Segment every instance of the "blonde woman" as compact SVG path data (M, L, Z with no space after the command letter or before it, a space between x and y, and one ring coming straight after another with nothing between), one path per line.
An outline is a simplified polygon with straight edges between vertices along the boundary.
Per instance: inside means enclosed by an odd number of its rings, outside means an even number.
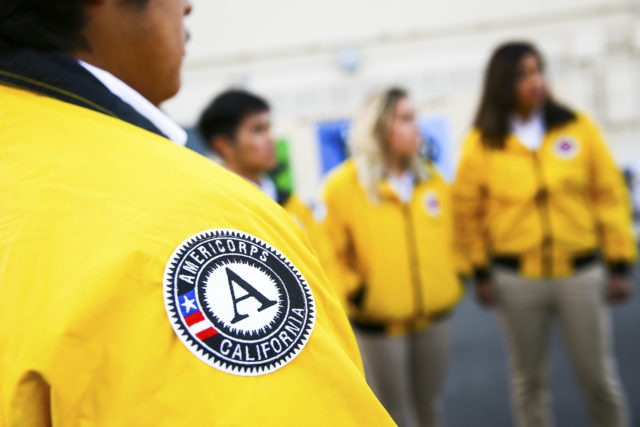
M352 158L331 173L324 184L323 197L327 209L323 224L335 260L327 267L333 271L342 294L348 302L350 315L363 356L368 381L385 407L399 425L440 426L438 404L447 366L449 339L449 323L446 319L461 297L462 290L455 271L452 246L452 221L448 187L440 175L419 156L420 140L414 105L404 90L393 88L380 93L367 102L355 121L351 142Z

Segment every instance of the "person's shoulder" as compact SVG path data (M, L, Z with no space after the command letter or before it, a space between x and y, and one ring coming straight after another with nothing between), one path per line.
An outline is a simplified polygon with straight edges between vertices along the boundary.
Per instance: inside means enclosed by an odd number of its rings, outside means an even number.
M350 184L357 183L357 170L355 162L352 159L348 159L333 169L328 173L324 181L325 188L329 189L344 189L349 188Z
M303 208L308 207L308 203L307 205L296 193L290 193L285 204L285 206L289 206L297 208Z
M296 194L292 193L287 201L282 207L291 215L306 229L307 229L311 221L313 221L316 207L315 203L308 203Z
M427 161L425 166L429 176L429 180L436 182L439 184L442 183L446 183L446 180L437 167L433 162Z
M480 144L482 139L482 134L481 130L476 127L471 127L473 128L468 129L465 134L463 139L466 144Z
M598 139L593 136L601 136L602 131L596 120L588 113L581 111L574 111L574 119L563 126L563 128L559 130L569 135L579 139L584 143L590 143Z
M575 118L571 124L578 126L594 127L598 127L598 126L594 118L589 114L585 112L581 111L574 111Z
M296 215L301 211L309 209L308 205L297 195L294 193L289 193L286 199L281 205L286 211L294 215Z
M463 138L462 148L463 152L463 155L467 155L478 152L483 150L484 146L482 139L482 134L479 128L473 127L467 131Z
M441 189L446 190L449 186L449 184L433 162L425 160L423 164L426 172L426 179L422 179L417 182L416 188L421 191L430 190L439 190Z
M92 184L90 193L107 195L114 202L109 209L144 210L144 218L160 218L159 212L175 212L179 217L207 218L223 206L227 210L236 210L236 215L242 216L251 208L268 216L278 215L275 205L257 188L203 156L160 136L102 112L95 111L18 89L0 87L0 99L6 98L0 107L0 113L5 112L5 117L9 117L14 129L0 128L1 133L16 132L23 155L32 157L34 162L48 163L45 155L54 156L59 161L47 171L49 177L64 182L67 187L82 186L90 179ZM36 116L38 126L32 126ZM217 201L219 206L210 206Z
M245 218L254 222L254 215L260 216L260 223L286 223L288 218L278 204L254 185L207 158L186 148L178 146L160 137L161 141L154 141L155 145L141 154L139 158L148 160L147 174L154 182L154 188L165 190L167 209L183 212L187 207L191 215L210 220L212 216L219 219L231 217L234 223ZM292 197L288 196L286 204Z

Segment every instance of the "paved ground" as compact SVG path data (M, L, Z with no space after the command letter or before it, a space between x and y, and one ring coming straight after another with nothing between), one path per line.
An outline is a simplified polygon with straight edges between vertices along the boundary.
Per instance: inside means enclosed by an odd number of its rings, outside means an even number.
M507 427L512 425L510 410L506 357L496 317L493 312L480 309L468 294L453 320L453 353L451 369L445 394L445 413L446 427ZM634 427L640 427L640 267L636 267L635 297L623 306L613 309L615 349L617 353L619 369L631 408ZM556 330L552 340L552 382L553 404L557 427L578 427L589 426L584 405L578 390L565 353Z

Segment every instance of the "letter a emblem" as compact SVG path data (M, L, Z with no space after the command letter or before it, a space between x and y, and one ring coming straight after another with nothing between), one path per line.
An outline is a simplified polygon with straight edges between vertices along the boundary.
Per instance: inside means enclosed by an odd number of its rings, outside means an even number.
M260 302L261 306L257 311L262 311L277 304L277 301L271 301L251 285L230 269L226 267L226 269L235 315L231 323L234 324L250 316L248 314L239 314L237 304L240 302L250 298L253 298ZM234 283L236 284L245 290L247 294L237 298L236 297L234 289Z
M166 313L177 338L198 359L219 371L238 376L255 376L266 375L281 369L299 356L310 339L316 320L316 306L311 287L296 266L282 253L264 240L239 230L220 228L198 232L181 243L167 262L163 278L163 291Z

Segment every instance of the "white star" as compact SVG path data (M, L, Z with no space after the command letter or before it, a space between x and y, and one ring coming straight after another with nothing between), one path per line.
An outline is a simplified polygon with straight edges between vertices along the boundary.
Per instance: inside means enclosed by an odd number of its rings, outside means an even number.
M195 300L189 299L189 297L184 295L184 299L182 304L180 305L185 308L184 309L187 314L191 311L193 310L197 310L197 308L195 304Z

